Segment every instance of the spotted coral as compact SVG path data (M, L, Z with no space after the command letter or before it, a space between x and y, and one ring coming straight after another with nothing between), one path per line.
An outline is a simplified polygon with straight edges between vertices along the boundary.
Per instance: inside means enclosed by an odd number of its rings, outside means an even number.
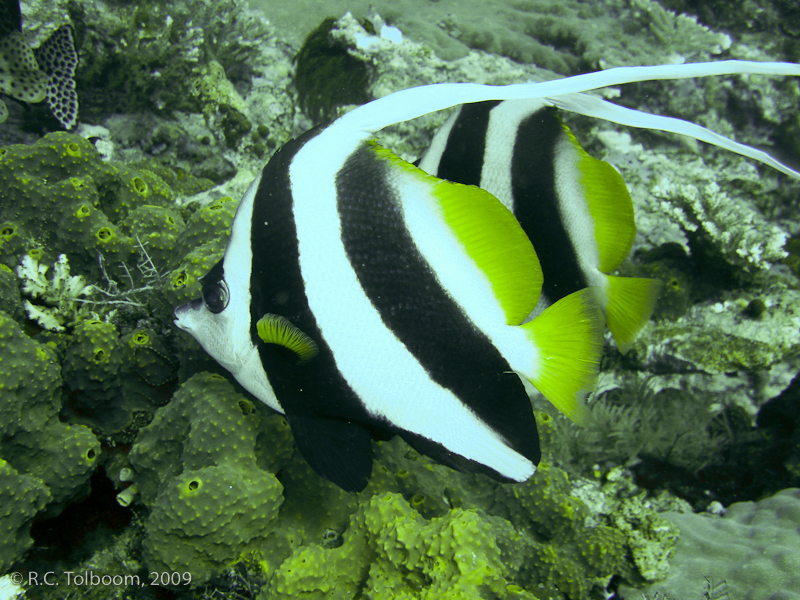
M100 444L89 429L79 425L68 425L59 420L62 384L59 365L54 359L53 349L30 339L12 319L0 312L0 440L0 507L0 525L3 529L3 542L0 546L0 569L7 570L31 544L28 534L31 518L58 512L65 503L88 493L89 479L99 460Z

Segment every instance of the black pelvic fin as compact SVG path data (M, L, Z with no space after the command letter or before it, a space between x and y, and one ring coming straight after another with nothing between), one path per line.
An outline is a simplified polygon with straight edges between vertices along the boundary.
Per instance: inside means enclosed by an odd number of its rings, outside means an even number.
M373 456L370 435L365 428L356 423L309 416L287 415L295 441L304 458L316 473L349 492L360 492L366 487L371 473Z

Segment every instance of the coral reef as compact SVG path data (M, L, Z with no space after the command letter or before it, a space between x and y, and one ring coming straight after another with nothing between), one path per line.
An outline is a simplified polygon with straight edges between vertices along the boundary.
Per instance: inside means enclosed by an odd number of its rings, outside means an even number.
M797 567L800 556L800 541L798 537L798 525L800 521L800 490L792 488L780 492L773 497L754 502L744 502L731 505L723 516L687 513L665 513L664 517L678 526L682 532L667 580L646 589L648 593L664 594L670 598L688 598L703 588L704 579L711 574L717 580L724 580L736 597L745 600L795 600L800 597L800 572Z
M193 583L199 585L238 560L245 551L256 549L265 542L272 531L271 525L283 500L282 486L271 472L261 469L257 463L256 448L259 437L269 426L251 402L235 392L230 384L218 375L198 374L185 383L149 426L141 430L130 454L130 462L137 475L134 482L141 498L151 509L145 528L144 553L149 569L192 573ZM261 448L265 452L282 453L280 446ZM271 416L273 429L278 417ZM281 464L272 464L277 471Z
M513 585L523 595L542 587L575 600L590 598L593 587L604 588L613 573L648 581L663 577L665 572L626 558L626 554L667 557L675 541L669 525L639 503L629 501L628 517L594 514L595 525L588 525L585 503L570 495L572 487L564 471L543 463L535 477L525 484L501 486L483 476L456 473L421 456L397 439L379 444L375 471L366 492L353 497L321 479L295 454L286 421L237 393L224 378L204 372L189 379L137 438L128 459L134 472L132 486L122 493L126 502L133 498L151 508L145 525L144 556L148 568L192 572L195 586L250 555L264 564L265 594L279 598L336 591L337 597L350 597L357 592L375 597L439 597L452 587L452 597L494 597Z
M79 85L89 90L90 113L97 114L111 98L119 109L132 111L144 109L166 111L191 109L196 101L196 82L207 76L202 72L215 60L224 72L218 80L228 86L227 80L247 81L261 54L260 41L270 33L265 19L251 14L234 0L212 3L201 0L187 0L167 5L156 0L131 5L107 2L94 2L84 7L80 18L86 30L80 50L82 61L77 73ZM98 96L100 90L106 97Z
M63 505L88 493L89 478L97 464L100 454L99 443L89 429L79 425L68 425L60 422L58 416L61 405L61 378L53 349L28 338L14 321L4 313L0 313L0 437L0 491L2 511L0 522L4 532L3 542L0 546L0 569L5 570L11 567L31 544L28 532L32 519L46 512L58 512Z
M172 198L172 192L160 178L151 173L105 163L92 144L83 138L66 133L50 133L31 146L13 145L0 148L0 178L6 197L12 200L0 207L0 218L22 239L29 240L26 249L44 247L54 255L65 254L73 270L95 282L99 277L98 253L104 257L110 273L121 273L119 263L136 264L136 241L121 231L118 222L136 207L145 205L168 206ZM3 262L18 264L22 257L3 255Z
M690 562L696 551L677 546L678 528L660 514L675 507L674 494L688 498L695 509L774 491L798 478L796 384L778 396L798 370L797 273L783 265L800 233L793 214L798 185L723 153L564 115L586 146L619 168L632 191L639 230L635 255L621 270L665 279L667 292L654 321L626 358L608 349L592 427L580 431L548 412L536 411L545 458L533 480L505 486L433 463L396 439L374 442L375 464L368 488L359 495L348 495L313 473L295 451L287 422L238 390L197 345L170 327L173 307L199 295L200 279L222 255L241 191L276 147L342 107L413 85L447 81L509 83L619 65L729 57L763 60L781 58L792 44L730 37L713 22L671 12L655 0L609 0L599 3L530 1L500 7L476 0L444 13L437 3L387 9L384 16L355 14L324 22L293 65L298 46L233 1L97 2L36 4L21 18L0 13L0 91L25 102L72 98L70 86L48 92L52 48L61 48L68 31L80 46L81 61L75 69L82 119L103 124L118 163L107 162L92 144L97 135L48 134L37 141L19 127L9 134L32 142L0 147L0 340L0 569L20 563L32 545L30 527L86 494L92 472L106 473L132 521L123 534L79 559L81 566L121 574L161 571L192 572L192 587L172 590L181 597L234 595L268 598L508 598L580 600L606 596L620 578L635 586L664 579L673 560ZM607 92L624 104L692 119L745 142L765 146L791 138L799 93L796 82L744 77L637 85ZM795 492L783 492L770 504L734 506L724 518L683 514L677 518L750 536L749 518L792 524ZM393 128L381 140L408 159L418 156L446 115L434 115ZM342 97L316 80L343 67ZM737 593L750 585L707 565ZM775 560L763 574L794 585ZM43 43L68 14L72 29ZM381 35L386 24L399 25L403 35ZM77 598L91 597L87 590L61 588ZM780 6L756 17L766 23ZM704 587L694 575L692 594ZM734 539L729 550L747 553ZM313 46L324 34L327 50Z

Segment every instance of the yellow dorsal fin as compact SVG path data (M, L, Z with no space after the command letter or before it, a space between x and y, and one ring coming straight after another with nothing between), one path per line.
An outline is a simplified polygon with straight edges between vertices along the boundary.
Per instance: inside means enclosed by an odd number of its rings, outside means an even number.
M460 242L469 258L485 275L505 314L507 325L519 325L535 307L541 292L543 277L541 267L532 244L514 216L495 196L476 186L459 184L434 177L375 144L378 155L391 161L395 167L399 167L432 187L432 200L438 204L438 208L444 222Z
M296 353L302 362L308 361L318 353L318 346L313 340L283 316L267 313L257 322L257 331L262 342L281 345Z
M581 175L581 182L590 213L595 224L595 237L598 246L600 262L598 267L601 272L608 273L616 269L628 254L635 238L636 230L632 200L622 177L613 166L588 154L581 146L568 127L564 126L565 133L581 158L577 165Z

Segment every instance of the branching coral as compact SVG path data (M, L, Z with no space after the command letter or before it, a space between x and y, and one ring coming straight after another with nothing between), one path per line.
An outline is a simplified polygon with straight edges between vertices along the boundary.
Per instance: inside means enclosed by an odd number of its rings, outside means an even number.
M41 264L29 254L22 258L22 263L17 269L17 274L22 280L22 291L38 302L34 304L29 300L25 300L24 307L30 319L36 321L45 329L60 332L72 327L83 319L93 315L84 301L94 293L94 287L87 284L81 276L71 276L67 255L61 254L53 266L52 277L47 277L49 266Z
M615 385L600 393L592 403L592 422L589 427L580 428L560 416L550 418L552 432L548 434L549 447L544 448L560 462L584 474L589 473L598 465L632 465L645 455L694 471L698 470L716 457L731 439L710 426L716 412L711 408L715 401L720 403L723 399L719 393L706 391L701 401L696 392L668 382L645 378L633 378Z
M86 65L79 71L78 78L91 88L104 81L103 94L113 94L118 105L133 108L149 107L158 110L192 109L193 100L190 89L195 78L199 77L204 66L213 61L220 63L227 78L236 81L247 80L257 62L262 45L269 32L265 20L250 13L241 3L234 0L215 2L208 0L187 0L167 4L154 0L131 5L110 7L101 2L87 8L87 19L94 23L87 31L83 47L86 52Z

